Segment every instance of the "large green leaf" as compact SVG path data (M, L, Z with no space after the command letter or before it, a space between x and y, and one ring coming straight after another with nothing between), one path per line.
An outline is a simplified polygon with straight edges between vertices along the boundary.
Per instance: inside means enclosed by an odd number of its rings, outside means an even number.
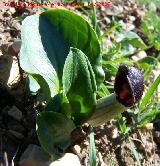
M86 119L92 115L95 110L96 106L96 84L94 72L93 73L92 67L87 57L83 52L78 49L74 48L71 48L70 52L67 58L64 66L63 75L63 86L64 96L67 96L72 110L72 115L76 124L79 124L86 120Z
M83 51L88 58L91 64L96 77L97 84L99 84L104 80L104 73L101 65L100 46L97 37L94 31L87 21L80 16L70 11L63 9L52 9L42 13L39 15L33 15L28 17L23 21L22 26L22 44L20 52L20 62L21 66L26 72L41 75L46 81L49 86L51 93L52 97L59 93L62 88L62 81L63 67L67 56L70 50L70 47L74 47L79 49Z
M70 145L71 141L70 139L71 133L75 127L72 121L69 119L64 115L60 113L52 112L43 112L38 116L37 121L38 129L37 131L39 140L43 148L49 153L53 155L53 154L57 154L58 156L59 150L64 150Z

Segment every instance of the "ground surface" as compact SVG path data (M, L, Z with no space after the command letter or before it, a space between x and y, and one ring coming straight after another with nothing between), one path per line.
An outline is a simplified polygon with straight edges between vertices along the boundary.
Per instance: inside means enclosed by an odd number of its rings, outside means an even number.
M19 42L20 38L21 21L27 16L40 11L35 9L18 7L8 8L1 7L0 18L0 77L2 84L0 84L0 156L1 162L4 157L4 152L8 153L8 159L10 160L14 158L15 165L17 165L22 154L29 144L35 144L39 145L36 135L35 124L35 117L36 113L33 108L34 97L28 97L25 90L25 75L19 67L18 57L18 53L20 46ZM138 165L135 160L131 151L131 147L129 143L129 139L124 140L121 137L116 126L116 121L113 120L104 125L94 128L95 134L95 141L97 152L97 161L98 165L108 165L125 166ZM156 127L153 123L149 123L146 127L132 131L129 137L134 143L139 154L142 165L147 166L154 165L156 166L160 165L160 128ZM107 16L109 17L114 15L124 20L125 24L124 29L132 30L140 34L142 34L139 28L140 22L145 10L143 7L137 5L134 0L120 2L122 1L114 0L111 8L99 7L98 14L98 18ZM73 146L68 149L68 151L75 153L81 158L82 165L86 165L88 161L89 142L88 141L89 126L85 124L74 133L78 133L73 136L74 140ZM101 23L102 30L106 29L105 23ZM11 68L12 74L9 74Z

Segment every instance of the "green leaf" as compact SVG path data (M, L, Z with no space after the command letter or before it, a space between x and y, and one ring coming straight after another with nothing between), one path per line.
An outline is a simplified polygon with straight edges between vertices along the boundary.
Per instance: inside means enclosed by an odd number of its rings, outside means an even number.
M31 74L31 75L37 82L40 86L43 93L46 101L49 101L51 97L50 90L48 85L46 81L41 75L37 74Z
M75 127L75 126L71 120L69 119L64 115L60 113L52 112L43 112L38 116L37 121L38 128L37 131L39 140L42 146L49 154L53 155L57 155L59 154L59 150L64 150L70 145L71 141L70 139L71 133Z
M121 134L123 134L125 136L126 133L127 135L127 127L125 122L125 118L121 115L123 114L118 113L120 114L117 114L118 127Z
M118 42L124 42L130 44L131 44L136 47L143 49L147 48L147 47L143 41L136 33L130 31L128 32L122 33L117 35L116 40Z
M51 99L45 108L45 111L49 111L52 112L50 111L56 112L60 112L61 111L61 107L62 97L60 94L55 95L52 99L51 97Z
M145 106L148 102L157 88L160 83L160 74L152 84L150 87L141 101L140 107L141 109L145 107Z
M37 94L39 89L40 89L40 86L37 82L33 77L32 75L28 75L28 77L26 79L27 93L29 90L29 94L34 95L36 95Z
M59 93L62 89L62 81L63 67L67 56L70 50L70 47L74 47L79 49L83 51L88 58L92 66L94 72L96 76L96 81L98 85L104 80L104 73L102 69L100 51L100 46L96 35L94 31L87 21L80 16L70 11L63 9L52 9L44 12L39 15L33 15L28 17L23 21L22 26L21 39L22 37L22 44L20 52L20 62L21 66L27 73L31 73L41 75L45 80L49 86L51 93L51 97L52 97Z
M160 114L160 106L156 105L158 107L155 108L150 106L146 108L145 109L142 114L141 113L138 119L137 126L138 127L142 127L146 125L148 123L149 123L154 120L157 115Z
M143 21L141 26L142 26L143 31L145 35L148 39L150 44L153 43L154 39L154 34L153 36L150 30L146 21Z
M94 132L92 127L90 127L90 141L89 152L90 166L96 166L96 151L94 139Z
M152 65L158 62L157 58L155 58L152 56L148 56L143 58L139 60L138 59L138 63L142 64L140 63L146 63Z
M95 110L96 106L96 84L94 72L93 73L92 67L87 57L83 52L78 49L74 48L71 48L70 52L67 58L64 66L63 75L63 88L64 96L67 96L69 103L71 106L72 111L72 115L76 124L80 124L91 116Z

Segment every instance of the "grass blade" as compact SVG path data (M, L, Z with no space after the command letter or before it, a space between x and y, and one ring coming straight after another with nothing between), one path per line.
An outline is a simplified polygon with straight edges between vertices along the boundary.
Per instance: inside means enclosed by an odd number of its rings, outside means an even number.
M136 148L132 140L129 138L130 147L134 157L136 159L138 166L141 166L140 160L138 154L136 150Z
M144 107L148 102L152 96L154 92L157 88L160 82L160 74L152 84L143 98L140 105L140 109L143 109Z
M96 166L96 150L95 146L94 137L93 127L90 127L90 141L89 152L90 166Z

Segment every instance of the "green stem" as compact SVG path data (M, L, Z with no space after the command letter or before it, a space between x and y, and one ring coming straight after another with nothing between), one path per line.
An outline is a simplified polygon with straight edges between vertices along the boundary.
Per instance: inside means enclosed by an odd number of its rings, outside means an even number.
M92 15L93 18L92 22L93 20L92 25L93 23L93 28L95 31L96 33L97 28L97 24L96 11L96 7L94 5L92 9L93 10L93 14ZM93 0L89 1L93 4L96 2Z
M95 112L92 116L88 121L89 124L93 126L97 126L107 122L111 120L112 119L117 116L118 113L120 113L124 112L127 108L117 101L116 97L116 93L115 95L114 93L109 96L102 98L97 101L97 107Z

